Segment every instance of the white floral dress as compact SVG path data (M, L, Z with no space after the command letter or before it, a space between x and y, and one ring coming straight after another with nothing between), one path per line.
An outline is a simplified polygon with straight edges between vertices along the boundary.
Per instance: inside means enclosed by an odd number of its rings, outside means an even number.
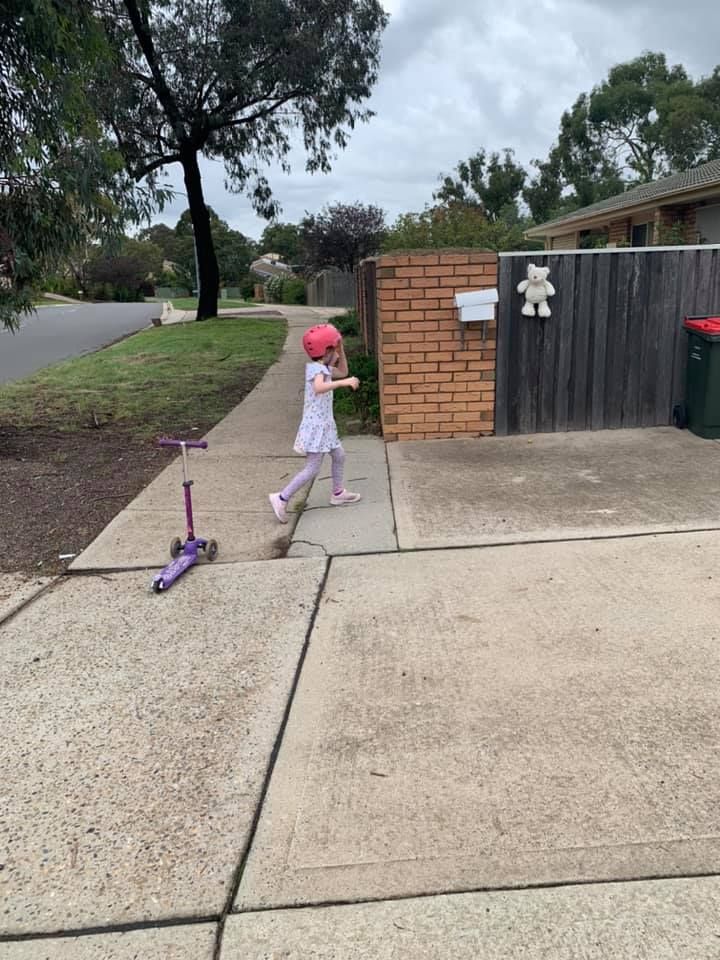
M306 363L305 374L305 387L303 415L294 445L294 451L301 454L318 453L328 453L339 446L340 442L333 414L333 390L317 395L313 388L313 381L317 374L322 373L326 382L333 379L329 367L319 362Z

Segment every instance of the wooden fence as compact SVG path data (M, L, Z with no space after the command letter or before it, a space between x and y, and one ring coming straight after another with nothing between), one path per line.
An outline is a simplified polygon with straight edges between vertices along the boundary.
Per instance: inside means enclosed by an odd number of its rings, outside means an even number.
M353 273L345 273L334 270L324 270L308 283L306 288L307 302L309 306L354 308L356 304L355 297L355 279Z
M681 327L683 316L720 313L720 247L702 247L561 252L500 255L495 425L497 435L667 425L671 423L673 404L683 399L687 341ZM544 321L521 315L523 299L517 292L517 284L526 277L529 262L550 267L550 278L558 293L551 300L552 317Z
M366 351L373 356L377 355L378 339L378 329L377 280L376 276L377 268L376 258L363 260L355 271L356 287L356 300L362 338Z

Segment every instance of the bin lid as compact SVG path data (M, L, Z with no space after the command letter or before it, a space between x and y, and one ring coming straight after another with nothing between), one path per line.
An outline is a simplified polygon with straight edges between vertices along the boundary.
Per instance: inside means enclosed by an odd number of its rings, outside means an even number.
M709 316L705 317L687 317L684 321L684 328L713 335L720 335L720 316Z

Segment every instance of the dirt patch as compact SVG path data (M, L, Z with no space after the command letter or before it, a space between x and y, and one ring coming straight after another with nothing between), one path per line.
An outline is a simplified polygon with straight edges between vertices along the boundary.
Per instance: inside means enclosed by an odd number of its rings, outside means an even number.
M2 550L0 554L0 572L19 572L48 575L61 573L71 561L59 561L59 554L80 553L133 498L172 461L173 455L157 447L153 440L139 438L129 429L109 425L98 429L89 428L66 433L55 432L47 425L21 429L0 425L0 502L2 506ZM228 408L241 401L260 379L263 370L253 368L226 393ZM173 434L200 437L217 421L193 420L192 424L173 424Z

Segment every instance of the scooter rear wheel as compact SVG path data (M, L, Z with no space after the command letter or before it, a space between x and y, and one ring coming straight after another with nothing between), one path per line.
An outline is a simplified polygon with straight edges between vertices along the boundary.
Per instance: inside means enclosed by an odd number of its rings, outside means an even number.
M217 541L213 539L208 542L205 549L206 559L211 562L215 560L218 554L219 550Z
M180 538L176 537L171 542L169 550L170 556L173 560L179 557L183 550L183 543Z

